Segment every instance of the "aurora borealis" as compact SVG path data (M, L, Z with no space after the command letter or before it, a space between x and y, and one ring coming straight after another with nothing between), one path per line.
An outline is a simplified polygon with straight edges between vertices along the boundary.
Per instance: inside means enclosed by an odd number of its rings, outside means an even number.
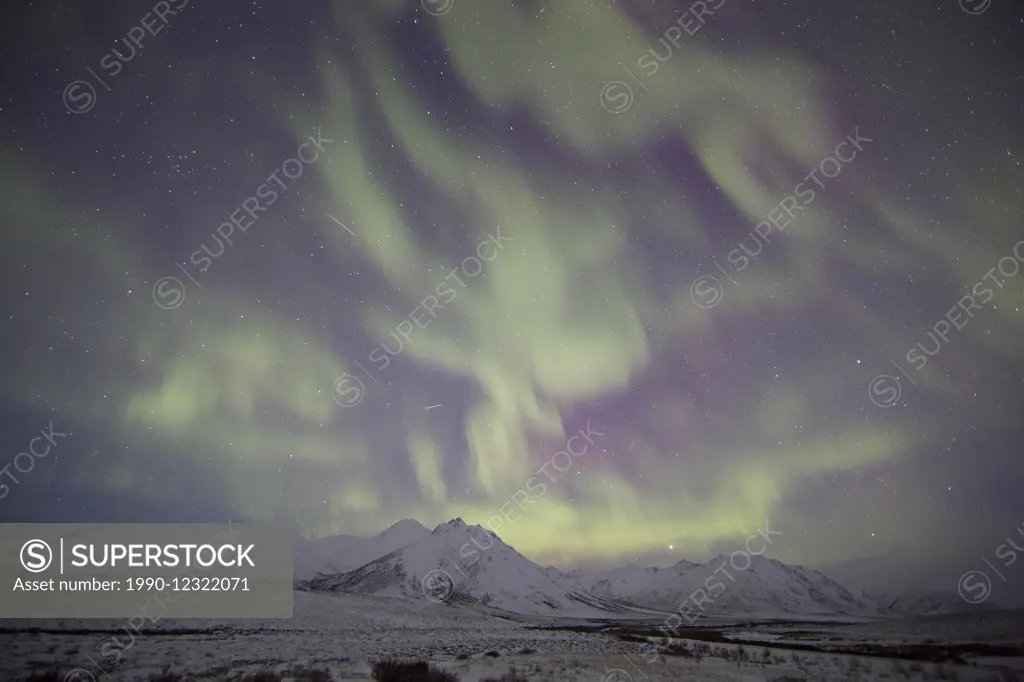
M1021 17L997 0L974 14L952 0L919 6L730 0L691 4L630 0L383 0L223 5L181 1L98 9L65 2L31 3L6 30L3 156L3 465L50 424L65 436L6 492L0 519L82 521L283 520L310 536L374 533L403 518L484 523L582 428L601 433L498 533L534 561L557 564L696 561L772 520L779 560L825 566L881 556L897 557L907 573L990 550L1019 524L1024 476L1021 455L1023 276L996 269L988 301L974 287L1023 241ZM972 291L978 304L919 369L905 358L918 344L935 349L934 325ZM824 160L842 153L841 169L806 179ZM797 202L801 183L817 192L813 200Z

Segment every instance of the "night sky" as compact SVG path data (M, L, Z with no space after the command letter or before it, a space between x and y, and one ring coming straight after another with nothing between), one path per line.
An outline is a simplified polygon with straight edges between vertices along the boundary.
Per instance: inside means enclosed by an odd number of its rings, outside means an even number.
M457 516L484 525L519 491L520 507L496 532L529 559L562 567L696 560L734 549L768 520L777 537L770 556L823 568L867 561L888 581L956 589L956 578L1012 535L1024 547L1024 427L1024 221L1024 14L1008 0L846 3L814 1L496 0L370 0L327 3L172 0L155 3L26 2L7 5L1 42L2 370L0 521L284 521L308 536L375 533L405 517L432 526ZM585 453L567 460L555 453L589 424ZM1007 586L1024 584L1023 562L1004 570Z

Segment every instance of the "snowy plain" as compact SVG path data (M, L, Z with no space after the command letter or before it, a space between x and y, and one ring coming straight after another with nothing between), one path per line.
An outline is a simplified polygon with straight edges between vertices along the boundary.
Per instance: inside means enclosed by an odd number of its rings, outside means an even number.
M991 682L1016 679L1008 672L969 666L950 666L858 656L773 649L738 644L671 641L695 650L706 649L702 659L655 655L656 645L621 640L608 634L542 630L512 620L435 602L349 594L330 594L296 591L293 619L233 621L164 620L144 627L136 636L119 621L0 621L0 659L5 680L46 668L77 672L67 682L101 682L112 679L134 682L167 669L208 679L237 679L250 672L311 667L327 669L335 681L368 680L372 663L381 659L422 660L455 673L461 682L476 682L501 676L513 666L523 679L575 682L658 682L662 680L729 681L928 680L955 679L965 682ZM888 621L844 626L822 626L825 637L852 628L858 639L910 639L936 630L907 620L903 631ZM978 635L1013 641L1021 616L1015 620L947 617L948 635L976 641L966 627L973 623ZM122 657L119 665L111 666L114 647ZM742 647L748 662L734 661ZM787 640L785 626L778 633ZM1003 669L1013 662L1001 661Z
M695 626L671 630L682 621L668 612L721 573L723 557L701 564L684 561L665 569L630 567L605 571L567 573L535 564L485 529L455 519L430 530L408 519L371 538L347 536L295 542L293 618L264 620L158 619L131 624L126 620L0 620L0 682L20 681L33 672L57 671L64 682L136 682L164 672L200 681L238 680L271 670L286 680L301 670L325 670L335 682L371 679L372 664L385 660L427 663L455 674L460 682L488 682L515 670L519 680L566 682L657 682L664 680L771 682L843 682L855 680L998 682L1023 681L1024 611L946 612L963 607L956 599L933 593L865 599L818 572L755 556L740 571L734 567ZM924 610L924 614L908 617L907 610Z

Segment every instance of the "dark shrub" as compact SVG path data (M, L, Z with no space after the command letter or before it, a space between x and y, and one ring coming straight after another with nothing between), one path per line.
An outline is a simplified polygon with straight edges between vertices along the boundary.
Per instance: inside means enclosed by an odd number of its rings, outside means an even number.
M52 669L46 669L48 670L37 671L33 671L30 675L19 678L22 682L63 682L66 673L62 673Z
M301 682L332 682L332 677L329 671L325 669L318 669L313 668L309 669L305 669L293 670L289 676Z
M183 673L179 673L169 672L166 668L163 672L150 675L147 682L185 682L192 679L192 677ZM274 678L274 680L264 680L260 682L279 682L279 678Z
M501 677L499 678L489 678L482 681L483 682L530 682L525 678L520 676L515 670L511 670Z
M261 671L247 675L243 678L244 682L281 682L282 676L278 673L267 671ZM158 682L175 682L172 680L161 680ZM151 677L150 682L156 682L158 681L152 678Z
M393 661L382 661L374 664L372 668L372 677L379 682L458 682L458 678L453 674L428 666L426 662L410 663L404 663Z

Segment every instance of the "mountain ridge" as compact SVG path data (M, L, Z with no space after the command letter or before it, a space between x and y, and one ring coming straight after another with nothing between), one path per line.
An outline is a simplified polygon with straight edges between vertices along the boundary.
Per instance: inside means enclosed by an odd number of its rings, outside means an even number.
M458 517L429 529L413 519L404 519L373 537L335 536L297 546L296 583L299 590L338 591L475 606L528 616L548 615L593 617L674 612L720 617L756 616L767 617L807 616L894 617L977 611L951 593L922 590L904 594L853 592L820 571L758 555L718 555L701 564L684 559L666 568L630 564L616 569L576 569L568 572L538 565L501 540L496 533Z

